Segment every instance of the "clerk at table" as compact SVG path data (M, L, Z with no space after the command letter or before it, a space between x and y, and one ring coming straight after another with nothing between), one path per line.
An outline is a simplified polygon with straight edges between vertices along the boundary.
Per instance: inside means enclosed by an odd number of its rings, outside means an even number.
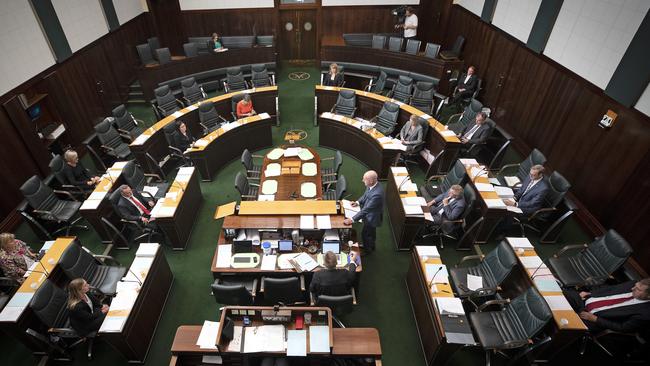
M250 116L255 115L257 114L255 110L253 108L253 104L251 98L249 94L245 94L242 100L239 101L236 106L236 113L238 118L242 118Z
M356 252L350 250L350 262L345 268L337 269L337 265L338 255L328 250L324 256L324 264L327 269L323 271L318 271L314 273L310 286L310 291L317 299L319 295L340 296L349 295L354 281L358 258Z

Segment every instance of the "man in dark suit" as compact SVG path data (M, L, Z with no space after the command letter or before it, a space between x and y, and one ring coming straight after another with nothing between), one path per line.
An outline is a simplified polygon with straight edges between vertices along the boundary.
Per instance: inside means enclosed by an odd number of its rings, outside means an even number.
M474 144L480 144L485 142L489 138L490 134L490 127L487 123L487 116L485 112L480 112L476 115L474 124L468 124L459 135L460 140L462 144L466 147L470 146Z
M351 204L354 206L360 206L361 210L351 219L347 217L344 221L344 225L350 225L354 222L363 221L362 238L364 249L368 253L375 250L376 228L381 225L383 217L383 212L384 192L382 186L378 182L378 174L374 171L370 170L365 173L362 180L366 186L366 190L359 200Z
M608 329L619 332L635 332L647 328L650 324L650 278L646 278L637 282L630 281L615 285L605 285L594 288L589 292L584 291L580 292L573 290L564 290L565 295L574 309L584 321L588 328L593 332L597 332Z
M475 74L475 66L469 66L467 72L462 74L458 80L457 87L454 94L449 102L452 105L458 103L462 99L471 96L476 90L478 86L478 78Z
M140 221L145 224L147 224L154 219L150 218L151 210L155 203L153 199L144 197L139 192L132 190L130 186L126 185L123 185L118 188L120 190L121 196L118 202L118 209L120 214L125 220L134 221Z
M310 291L316 298L321 295L338 296L342 296L350 294L355 278L355 273L357 265L357 255L355 251L350 251L350 262L344 269L336 269L338 256L329 250L324 256L324 262L326 269L314 273L310 286Z
M543 178L544 167L541 165L534 165L530 170L530 174L524 180L519 188L515 190L514 199L504 200L505 204L509 206L515 206L522 210L522 215L529 216L543 207L544 199L549 189L548 184Z
M463 194L463 188L459 185L452 185L447 193L445 191L429 202L427 204L432 215L434 225L440 227L446 233L451 233L459 224L447 221L452 221L460 219L465 209L466 203Z

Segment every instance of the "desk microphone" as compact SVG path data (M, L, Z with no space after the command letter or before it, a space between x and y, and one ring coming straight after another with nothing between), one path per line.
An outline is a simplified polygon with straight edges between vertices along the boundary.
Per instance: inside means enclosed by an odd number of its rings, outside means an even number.
M475 182L476 178L478 178L481 174L482 176L482 173L486 171L486 169L485 167L481 167L478 172L477 174L476 174L471 178L472 182Z
M398 187L398 192L400 192L402 187L406 182L410 180L410 176L406 176L403 181L402 181Z
M137 281L125 280L123 279L120 281L125 282L133 282L137 283L141 286L142 286L142 282L135 273L135 272L132 271L130 267L129 270L128 268L129 273L133 274L133 275L136 280Z
M442 270L443 267L442 264L434 274L432 277L431 281L429 283L429 288L431 288L435 282L435 278L438 273Z
M40 260L36 262L34 262L40 264L41 268L42 267L44 272L36 271L32 270L32 272L42 273L49 277L49 273L45 267Z
M296 195L296 191L293 191L289 197L292 199L294 199L294 200L298 198L297 193Z
M181 184L175 180L176 181L172 182L171 186L175 186L179 188L182 192L183 193L185 193L185 190Z
M536 276L535 275L539 269L543 266L544 266L544 262L542 261L540 265L535 269L531 275L531 279L534 279Z

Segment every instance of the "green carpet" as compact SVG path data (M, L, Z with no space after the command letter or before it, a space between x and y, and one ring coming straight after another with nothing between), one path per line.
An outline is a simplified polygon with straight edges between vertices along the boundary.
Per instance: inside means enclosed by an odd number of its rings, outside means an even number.
M233 183L235 174L243 168L238 160L231 163L218 173L213 182L200 183L204 201L199 210L195 227L186 251L178 252L165 247L165 254L175 277L172 289L157 330L145 365L168 365L170 357L170 347L177 327L181 325L200 324L205 320L217 320L219 306L211 295L209 286L213 281L210 266L222 222L213 220L212 216L217 205L239 199ZM425 365L405 285L405 275L410 254L395 252L387 218L378 230L378 249L373 255L363 259L364 266L357 306L353 313L343 319L347 327L373 327L379 330L383 355L383 364L387 366L414 366ZM291 129L301 129L307 132L307 138L300 143L316 148L323 158L333 156L334 151L318 147L318 129L313 126L314 86L319 81L319 70L315 68L283 66L279 71L278 82L280 89L280 108L281 126L272 128L274 145L282 144L284 133ZM127 364L125 360L107 344L98 339L96 343L93 361L86 361L83 345L76 350L74 365L114 366ZM0 365L34 365L36 360L25 347L7 336L3 336L0 346ZM351 199L355 199L363 192L362 175L367 168L354 158L344 154L344 163L340 172L348 179L348 189ZM449 364L473 365L483 363L483 352L475 347L458 352ZM97 235L91 230L78 232L82 244L96 253L101 253L104 249ZM576 243L589 240L575 223L570 223L564 232L562 243ZM445 264L450 265L457 264L461 257L472 253L455 251L451 242L441 252ZM129 107L136 117L142 119L149 125L155 120L149 107ZM37 249L40 245L26 224L17 229L17 235ZM114 251L110 253L123 264L129 265L136 250ZM293 81L288 79L288 74L294 71L307 71L311 76L307 81ZM549 245L538 249L544 258L557 251L558 245ZM418 184L423 181L423 174L418 168L410 168ZM511 152L508 159L516 162L520 157ZM494 243L483 246L484 252L493 249ZM86 166L93 166L86 156ZM494 364L503 363L497 359ZM447 116L451 111L443 111Z

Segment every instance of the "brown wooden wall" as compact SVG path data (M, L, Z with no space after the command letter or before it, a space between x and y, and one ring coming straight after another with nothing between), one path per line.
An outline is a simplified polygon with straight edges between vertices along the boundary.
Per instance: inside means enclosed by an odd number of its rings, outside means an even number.
M335 7L322 7L322 36L340 36L344 33L387 33L394 32L395 18L390 12L396 6L339 6Z
M187 37L196 36L210 36L214 31L226 36L249 35L274 35L276 31L276 10L273 8L262 8L258 9L231 9L217 10L195 11L182 11L181 15L183 30L186 36L184 41L186 42Z
M650 247L647 240L650 235L650 227L647 223L650 215L650 118L631 108L626 108L604 94L602 90L547 57L532 52L522 43L461 7L454 4L451 10L444 45L449 47L458 35L463 35L466 39L463 55L465 62L478 66L478 74L484 81L484 89L479 99L492 109L494 120L515 136L515 147L525 155L535 146L546 154L549 167L562 173L572 184L571 191L587 210L582 210L580 217L593 232L611 228L618 230L635 248L635 258L646 270L650 270ZM619 115L613 128L606 130L597 127L598 122L609 108Z

